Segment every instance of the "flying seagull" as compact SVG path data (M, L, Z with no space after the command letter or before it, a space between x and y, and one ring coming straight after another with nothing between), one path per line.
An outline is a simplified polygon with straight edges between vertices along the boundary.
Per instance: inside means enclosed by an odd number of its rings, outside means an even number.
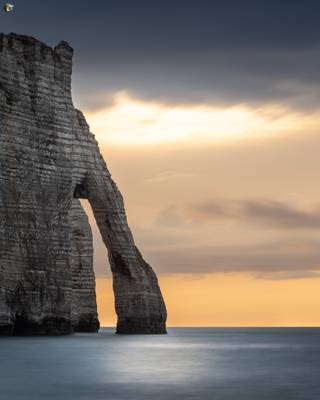
M14 7L14 5L9 3L6 3L4 6L4 11L8 13L13 11Z

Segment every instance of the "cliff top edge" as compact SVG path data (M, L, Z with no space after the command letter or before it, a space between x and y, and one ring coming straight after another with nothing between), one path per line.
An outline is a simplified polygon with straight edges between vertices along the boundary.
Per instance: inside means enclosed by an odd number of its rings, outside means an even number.
M22 34L17 34L13 32L9 32L11 33L0 33L0 39L1 43L3 43L3 39L7 39L8 43L14 41L20 42L21 43L25 46L31 46L29 47L35 46L45 48L54 52L61 49L62 48L72 54L73 53L73 49L68 42L63 40L59 42L57 46L53 47L52 47L41 41L31 36Z

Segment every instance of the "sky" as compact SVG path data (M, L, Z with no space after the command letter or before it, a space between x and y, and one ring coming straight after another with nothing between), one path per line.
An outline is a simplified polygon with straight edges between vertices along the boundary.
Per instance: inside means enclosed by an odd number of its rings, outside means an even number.
M137 243L147 260L157 272L168 307L170 326L320 326L320 188L318 184L320 137L320 31L319 24L320 2L311 0L197 1L93 1L36 1L16 0L14 13L0 15L1 31L32 35L54 47L61 40L67 40L74 49L73 98L75 105L84 112L115 180L124 195L129 222ZM99 312L103 325L114 323L113 301L107 255L88 204L84 202L94 233Z

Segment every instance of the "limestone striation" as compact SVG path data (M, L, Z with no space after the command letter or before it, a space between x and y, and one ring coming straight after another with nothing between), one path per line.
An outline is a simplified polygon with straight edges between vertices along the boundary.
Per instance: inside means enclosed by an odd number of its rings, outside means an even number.
M93 242L91 228L86 214L81 206L80 201L75 199L72 203L71 216L71 262L72 284L72 294L71 315L72 325L75 331L80 332L96 332L100 326L97 313L97 309L95 289L95 277L93 269Z
M107 249L113 276L116 311L118 316L117 333L124 334L166 333L166 310L155 273L145 261L136 246L127 221L122 197L108 170L97 143L86 122L82 113L74 108L71 95L71 82L73 49L64 41L53 49L34 38L12 34L0 34L0 312L0 334L68 334L74 331L94 332L99 329L92 258L92 236L88 220L78 199L88 199Z

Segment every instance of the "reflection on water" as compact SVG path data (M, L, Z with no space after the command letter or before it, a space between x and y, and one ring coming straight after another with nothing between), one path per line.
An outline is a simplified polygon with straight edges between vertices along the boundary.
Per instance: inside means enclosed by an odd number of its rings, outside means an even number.
M121 400L168 399L261 400L320 400L319 372L320 368L320 329L174 329L166 336L115 336L111 330L103 330L99 335L81 334L69 337L47 338L0 338L0 400L34 400L53 399L70 400L81 399L89 400L102 399Z

